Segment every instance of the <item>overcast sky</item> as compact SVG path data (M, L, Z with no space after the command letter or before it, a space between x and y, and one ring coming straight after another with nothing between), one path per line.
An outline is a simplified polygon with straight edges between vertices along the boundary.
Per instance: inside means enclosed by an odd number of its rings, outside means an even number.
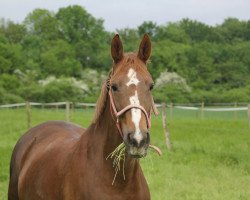
M95 17L104 19L105 28L110 31L114 31L117 29L128 27L133 28L143 23L142 22L151 20L159 24L164 24L168 22L173 22L185 18L195 19L208 24L213 25L221 23L225 18L232 17L236 17L245 20L250 20L250 0L0 0L0 18L6 18L16 22L22 22L29 12L36 8L44 8L56 12L58 8L76 4L80 5L86 8L88 12L92 14Z

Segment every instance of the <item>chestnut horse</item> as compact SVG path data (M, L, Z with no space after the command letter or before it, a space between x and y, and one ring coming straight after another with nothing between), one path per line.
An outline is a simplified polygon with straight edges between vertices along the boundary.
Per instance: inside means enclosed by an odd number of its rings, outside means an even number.
M150 196L149 189L141 168L138 161L140 157L146 156L150 140L149 130L150 126L150 117L151 113L154 109L153 99L151 93L153 86L153 82L151 76L148 71L146 65L151 53L151 44L149 36L145 34L140 44L138 53L123 53L123 46L118 34L113 39L111 45L111 53L113 60L113 66L111 71L109 77L102 87L100 96L98 100L94 118L90 126L86 129L74 124L61 121L50 121L39 125L31 129L19 139L13 151L10 168L10 178L8 194L8 200L79 200L126 200L130 199L139 200L149 200ZM106 159L109 154L124 141L126 148L126 160L124 166L125 181L121 170L119 171L113 186L112 183L115 173L112 163L113 159Z

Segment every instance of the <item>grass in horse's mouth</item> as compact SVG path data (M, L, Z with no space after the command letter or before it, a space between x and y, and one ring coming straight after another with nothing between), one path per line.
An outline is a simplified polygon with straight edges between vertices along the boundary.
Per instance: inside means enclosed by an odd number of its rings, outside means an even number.
M113 166L115 169L115 175L113 179L112 184L113 185L117 175L118 171L122 170L121 169L121 162L124 162L122 163L123 177L125 181L125 155L126 147L124 143L123 142L115 148L113 152L112 152L107 156L106 161L109 158L113 159ZM162 154L159 148L153 145L149 145L149 148L151 148L159 154L157 155L161 155Z
M115 175L113 179L112 184L113 185L118 172L119 171L121 170L121 162L123 162L123 167L122 165L123 173L123 177L125 181L125 174L124 170L125 166L125 153L126 147L124 143L122 143L116 147L116 149L107 156L106 161L109 158L113 159L113 166L115 169Z

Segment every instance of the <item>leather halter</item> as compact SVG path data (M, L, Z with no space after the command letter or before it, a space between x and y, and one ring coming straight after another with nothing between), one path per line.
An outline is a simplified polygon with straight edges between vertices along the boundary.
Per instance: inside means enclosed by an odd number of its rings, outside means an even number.
M153 104L149 114L147 112L142 106L134 104L126 106L122 110L118 111L117 110L115 106L115 105L111 89L110 88L110 77L106 82L109 96L110 100L110 111L113 118L113 114L115 115L116 119L113 120L116 121L116 125L119 132L123 140L123 133L121 129L119 121L119 117L129 110L134 108L139 109L143 112L146 118L147 124L147 126L148 130L151 126L151 112L153 111L155 115L158 115L158 111L154 104L153 96L152 99L152 104ZM157 147L153 145L149 144L149 146L157 152L160 157L162 154L161 150Z
M116 119L116 125L119 132L122 138L123 138L123 133L121 129L119 121L119 117L129 110L134 108L139 109L143 112L146 118L147 126L148 130L151 126L151 110L149 114L147 112L142 106L134 104L129 105L125 107L119 111L117 111L112 94L112 92L110 88L108 94L109 92L110 102L110 110L112 107L113 114L115 115Z

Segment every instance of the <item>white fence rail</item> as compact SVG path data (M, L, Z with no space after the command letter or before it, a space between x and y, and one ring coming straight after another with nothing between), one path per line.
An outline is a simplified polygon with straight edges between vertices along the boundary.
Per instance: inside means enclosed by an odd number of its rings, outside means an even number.
M182 106L179 104L176 105L170 104L166 106L169 108L175 108L185 110L198 110L202 109L204 111L218 112L231 111L244 111L248 110L248 108L247 103L245 107L221 107L211 108L210 106L208 107L190 106L186 106L188 104L182 104L185 105L185 106ZM66 103L72 104L78 107L80 106L87 107L95 107L96 105L96 103L84 103L78 102L74 103L68 102L61 102L43 103L33 102L29 102L29 105L32 106L65 106L68 104ZM6 108L25 107L26 105L26 103L17 103L13 104L10 104L0 105L0 108ZM160 104L156 104L157 109L158 108L160 108L163 106ZM230 103L222 104L222 103L219 105L224 106L228 106L229 104ZM196 104L189 104L192 105L198 105L198 103ZM218 105L218 104L219 103L215 104Z
M32 106L60 106L65 105L68 103L66 102L62 102L46 103L40 103L34 102L30 102L28 103ZM26 105L26 103L15 103L17 104L12 104L0 105L0 108L8 108L21 107L25 107Z
M76 106L81 106L90 107L94 107L97 105L94 103L75 103Z
M17 104L12 104L0 105L0 108L10 108L17 107L21 107L27 105L24 103L15 103Z
M248 107L236 107L238 108L233 107L229 107L227 108L203 108L204 111L218 112L231 111L244 111L248 110ZM189 110L198 110L203 109L199 107L183 106L173 106L178 109Z

